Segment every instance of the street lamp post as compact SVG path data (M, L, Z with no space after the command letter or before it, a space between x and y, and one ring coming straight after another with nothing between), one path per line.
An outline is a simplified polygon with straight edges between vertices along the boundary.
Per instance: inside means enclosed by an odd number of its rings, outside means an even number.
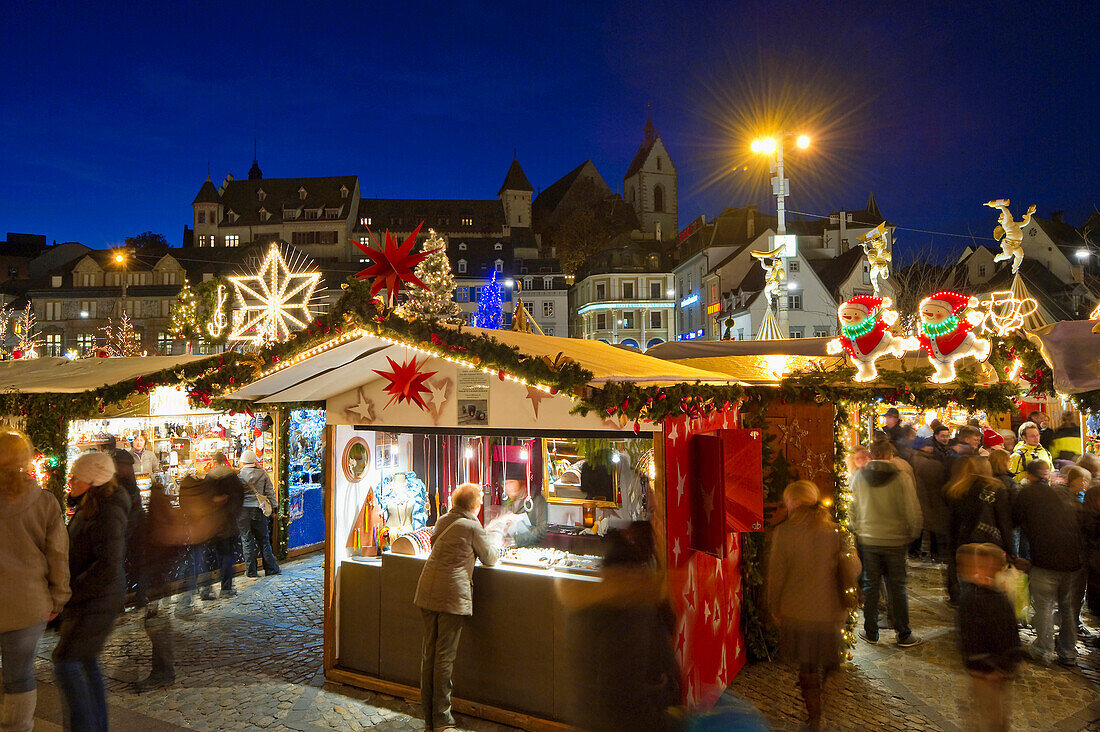
M125 254L121 252L115 254L115 260L122 268L122 279L121 300L123 313L126 312L127 286L127 260Z
M762 138L751 141L751 149L754 153L771 155L770 170L774 174L771 180L773 193L777 200L777 237L786 237L785 214L785 199L789 194L789 180L785 177L784 160L784 139L793 135L788 132L782 132L772 137ZM781 240L784 250L782 254L784 276L781 282L778 299L778 321L781 329L789 338L788 293L786 273L789 265L785 238ZM807 135L799 135L796 140L797 147L804 149L809 147L810 139Z

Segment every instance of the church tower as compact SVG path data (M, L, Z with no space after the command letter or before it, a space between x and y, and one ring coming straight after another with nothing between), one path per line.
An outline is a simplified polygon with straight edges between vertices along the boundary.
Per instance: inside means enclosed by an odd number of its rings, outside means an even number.
M505 217L505 224L509 227L531 227L532 200L533 188L523 171L517 159L514 158L509 168L498 194L503 206Z
M647 117L640 146L623 178L625 199L633 208L644 232L657 235L661 239L669 239L679 231L678 220L677 172L658 132Z

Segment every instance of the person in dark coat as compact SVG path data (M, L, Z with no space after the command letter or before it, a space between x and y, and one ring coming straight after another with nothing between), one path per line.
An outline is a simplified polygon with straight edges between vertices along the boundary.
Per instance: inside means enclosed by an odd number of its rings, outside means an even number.
M929 439L918 438L910 455L910 461L913 468L915 486L920 503L923 521L920 542L920 557L932 561L946 561L948 549L948 510L942 493L947 474L943 459L937 456Z
M1100 485L1094 483L1086 492L1081 514L1082 534L1087 575L1086 586L1086 599L1089 610L1096 617L1100 617Z
M1011 556L1011 550L1013 525L1010 500L1001 480L993 476L989 459L978 454L958 458L954 476L944 490L949 507L949 549L954 555L962 545L972 543L993 543ZM958 601L959 585L956 563L953 558L948 564L948 593L951 600ZM986 503L991 507L991 512L986 510ZM991 517L992 521L987 523L984 519Z
M114 480L115 470L113 459L107 453L86 453L72 464L67 501L75 510L68 527L70 548L69 557L71 597L60 616L60 639L53 653L55 675L61 690L67 729L77 732L107 730L107 711L104 686L98 659L116 618L121 611L125 592L124 562L126 547L126 530L130 508L130 497Z
M566 656L575 662L570 677L574 693L570 707L570 722L580 729L607 732L623 730L671 730L674 725L668 709L681 703L680 670L673 648L674 616L662 578L653 566L654 542L650 523L637 521L626 528L610 530L605 537L606 550L598 584L569 582L560 584L557 588L566 611Z
M130 509L127 522L125 571L127 592L134 592L134 603L138 608L146 604L146 589L141 570L142 562L142 553L145 543L144 533L146 517L134 471L134 456L129 451L116 449L110 452L115 465L115 479L121 488L125 490L130 499Z
M216 557L220 575L220 597L235 597L237 593L232 585L236 565L241 555L241 544L238 523L244 500L246 488L230 465L227 456L223 453L219 452L214 455L214 467L205 475L205 481L210 485L213 503L219 507L222 515L222 525L216 532L209 545ZM201 596L205 599L213 599L213 590L207 585Z

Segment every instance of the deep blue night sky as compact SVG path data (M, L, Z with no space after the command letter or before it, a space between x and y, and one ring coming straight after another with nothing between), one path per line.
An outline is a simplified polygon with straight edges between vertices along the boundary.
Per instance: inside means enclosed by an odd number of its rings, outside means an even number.
M749 138L780 110L786 128L814 135L813 151L791 162L791 210L815 213L863 206L871 189L905 247L924 248L932 237L906 228L958 234L933 238L937 247L961 247L969 231L988 241L996 214L980 205L991 197L1011 197L1018 212L1035 202L1041 217L1063 208L1077 225L1100 203L1096 121L1100 115L1100 24L1084 4L898 4L894 11L879 3L664 3L645 8L633 3L509 3L477 9L465 3L413 4L276 2L232 7L227 3L175 3L125 14L80 5L29 3L7 9L0 52L4 99L0 123L0 231L36 232L101 248L143 230L159 231L177 245L209 163L214 181L247 175L255 136L265 177L358 174L364 197L492 198L515 150L534 186L543 188L589 157L615 190L639 141L648 106L679 170L681 226L697 215L754 202L774 211L761 164L747 156Z

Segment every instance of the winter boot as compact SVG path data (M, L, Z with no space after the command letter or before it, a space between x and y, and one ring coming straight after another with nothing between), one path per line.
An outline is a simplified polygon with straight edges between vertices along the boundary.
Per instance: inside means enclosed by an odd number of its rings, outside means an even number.
M4 694L2 704L0 708L0 729L4 732L32 732L34 727L34 714L36 706L36 689L27 692L12 694Z

